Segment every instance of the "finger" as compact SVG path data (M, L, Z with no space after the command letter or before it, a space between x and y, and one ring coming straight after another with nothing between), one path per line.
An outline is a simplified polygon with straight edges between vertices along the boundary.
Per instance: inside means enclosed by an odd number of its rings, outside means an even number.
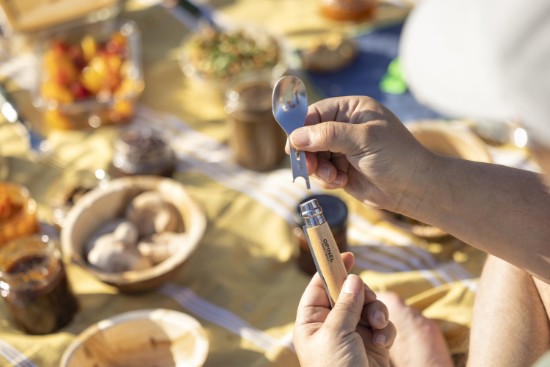
M366 305L363 309L362 314L362 319L367 321L370 326L374 329L381 329L385 328L388 324L389 317L388 316L388 310L384 303L378 300L374 300Z
M312 278L303 293L298 306L296 321L296 325L307 324L315 322L323 322L330 309L330 302L325 289L324 285L320 276L316 273Z
M328 315L324 326L345 333L351 332L355 330L360 320L364 301L364 283L357 275L351 274L346 278L341 292L333 308Z
M341 252L341 257L347 271L348 272L352 269L355 264L355 258L353 253L349 252L343 252L342 254Z
M312 152L327 151L346 154L352 153L354 148L359 144L355 141L360 135L356 132L358 125L332 121L328 121L313 125L301 127L292 132L289 138L292 146L299 150L303 150Z
M372 334L372 344L377 347L386 348L390 348L393 344L395 340L397 334L396 329L392 322L389 322L386 327L382 329L374 330Z

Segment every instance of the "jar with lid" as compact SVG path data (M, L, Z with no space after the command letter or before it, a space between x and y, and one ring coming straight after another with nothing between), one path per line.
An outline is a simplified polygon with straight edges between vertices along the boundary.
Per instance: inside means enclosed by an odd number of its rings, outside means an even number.
M292 235L298 246L298 257L297 259L298 267L307 274L311 275L315 274L317 270L306 238L303 229L304 222L300 212L300 204L316 199L319 204L323 209L324 216L330 228L340 252L344 252L348 250L347 235L347 227L348 209L346 203L337 196L328 194L319 194L310 196L302 200L297 207L295 222L291 229Z
M319 0L320 9L322 14L328 18L345 21L361 21L372 17L374 13L376 2L373 0Z
M234 155L235 162L245 168L256 171L267 171L275 169L283 160L286 156L284 149L286 141L286 134L276 121L273 115L271 105L274 80L271 73L267 71L256 71L240 75L231 81L226 92L225 113L226 111L229 134L229 145Z
M169 177L173 175L176 163L175 154L166 137L159 131L151 127L145 126L133 127L123 131L115 142L113 156L110 173L113 177L119 176L136 175L153 175Z
M63 223L69 211L76 203L82 197L87 193L97 187L103 187L107 185L110 178L108 174L102 169L90 170L79 169L64 171L62 175L54 182L48 192L49 204L51 211L51 220L55 226L59 230L63 227Z
M36 236L23 237L10 242L0 248L0 294L4 300L11 315L17 326L27 333L39 335L51 333L65 326L72 320L78 309L78 302L71 290L59 250L54 242L46 236Z

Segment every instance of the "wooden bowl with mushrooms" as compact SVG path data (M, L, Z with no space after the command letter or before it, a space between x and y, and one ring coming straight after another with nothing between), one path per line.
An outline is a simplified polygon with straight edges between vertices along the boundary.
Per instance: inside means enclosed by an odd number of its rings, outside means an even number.
M182 184L172 179L152 176L135 176L114 179L105 186L96 188L84 195L68 213L61 234L61 242L64 255L66 259L88 270L100 280L116 287L123 292L133 293L151 290L174 278L196 249L204 233L206 226L206 217L201 209L188 193Z

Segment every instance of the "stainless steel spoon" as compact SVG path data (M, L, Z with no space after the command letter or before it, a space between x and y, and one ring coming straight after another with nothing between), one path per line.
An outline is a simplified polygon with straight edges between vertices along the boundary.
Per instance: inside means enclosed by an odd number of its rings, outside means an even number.
M305 86L301 80L294 76L284 76L278 80L274 87L272 97L272 108L273 114L276 120L288 136L297 128L304 126L307 114L308 106L307 92ZM291 147L290 152L293 183L298 176L304 178L307 188L310 189L310 183L306 163L305 152L296 150Z

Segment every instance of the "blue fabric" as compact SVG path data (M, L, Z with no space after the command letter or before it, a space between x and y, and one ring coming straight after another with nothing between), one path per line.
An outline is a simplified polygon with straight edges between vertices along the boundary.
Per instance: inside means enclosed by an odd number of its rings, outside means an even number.
M331 73L308 73L311 81L325 97L330 97L350 95L367 95L378 100L395 113L404 122L421 119L445 118L445 117L418 102L412 94L408 91L402 94L391 94L382 92L379 87L380 81L386 73L389 63L398 56L399 40L402 28L402 23L396 25L392 25L377 29L365 34L359 35L355 38L358 48L358 56L352 64L343 70Z

